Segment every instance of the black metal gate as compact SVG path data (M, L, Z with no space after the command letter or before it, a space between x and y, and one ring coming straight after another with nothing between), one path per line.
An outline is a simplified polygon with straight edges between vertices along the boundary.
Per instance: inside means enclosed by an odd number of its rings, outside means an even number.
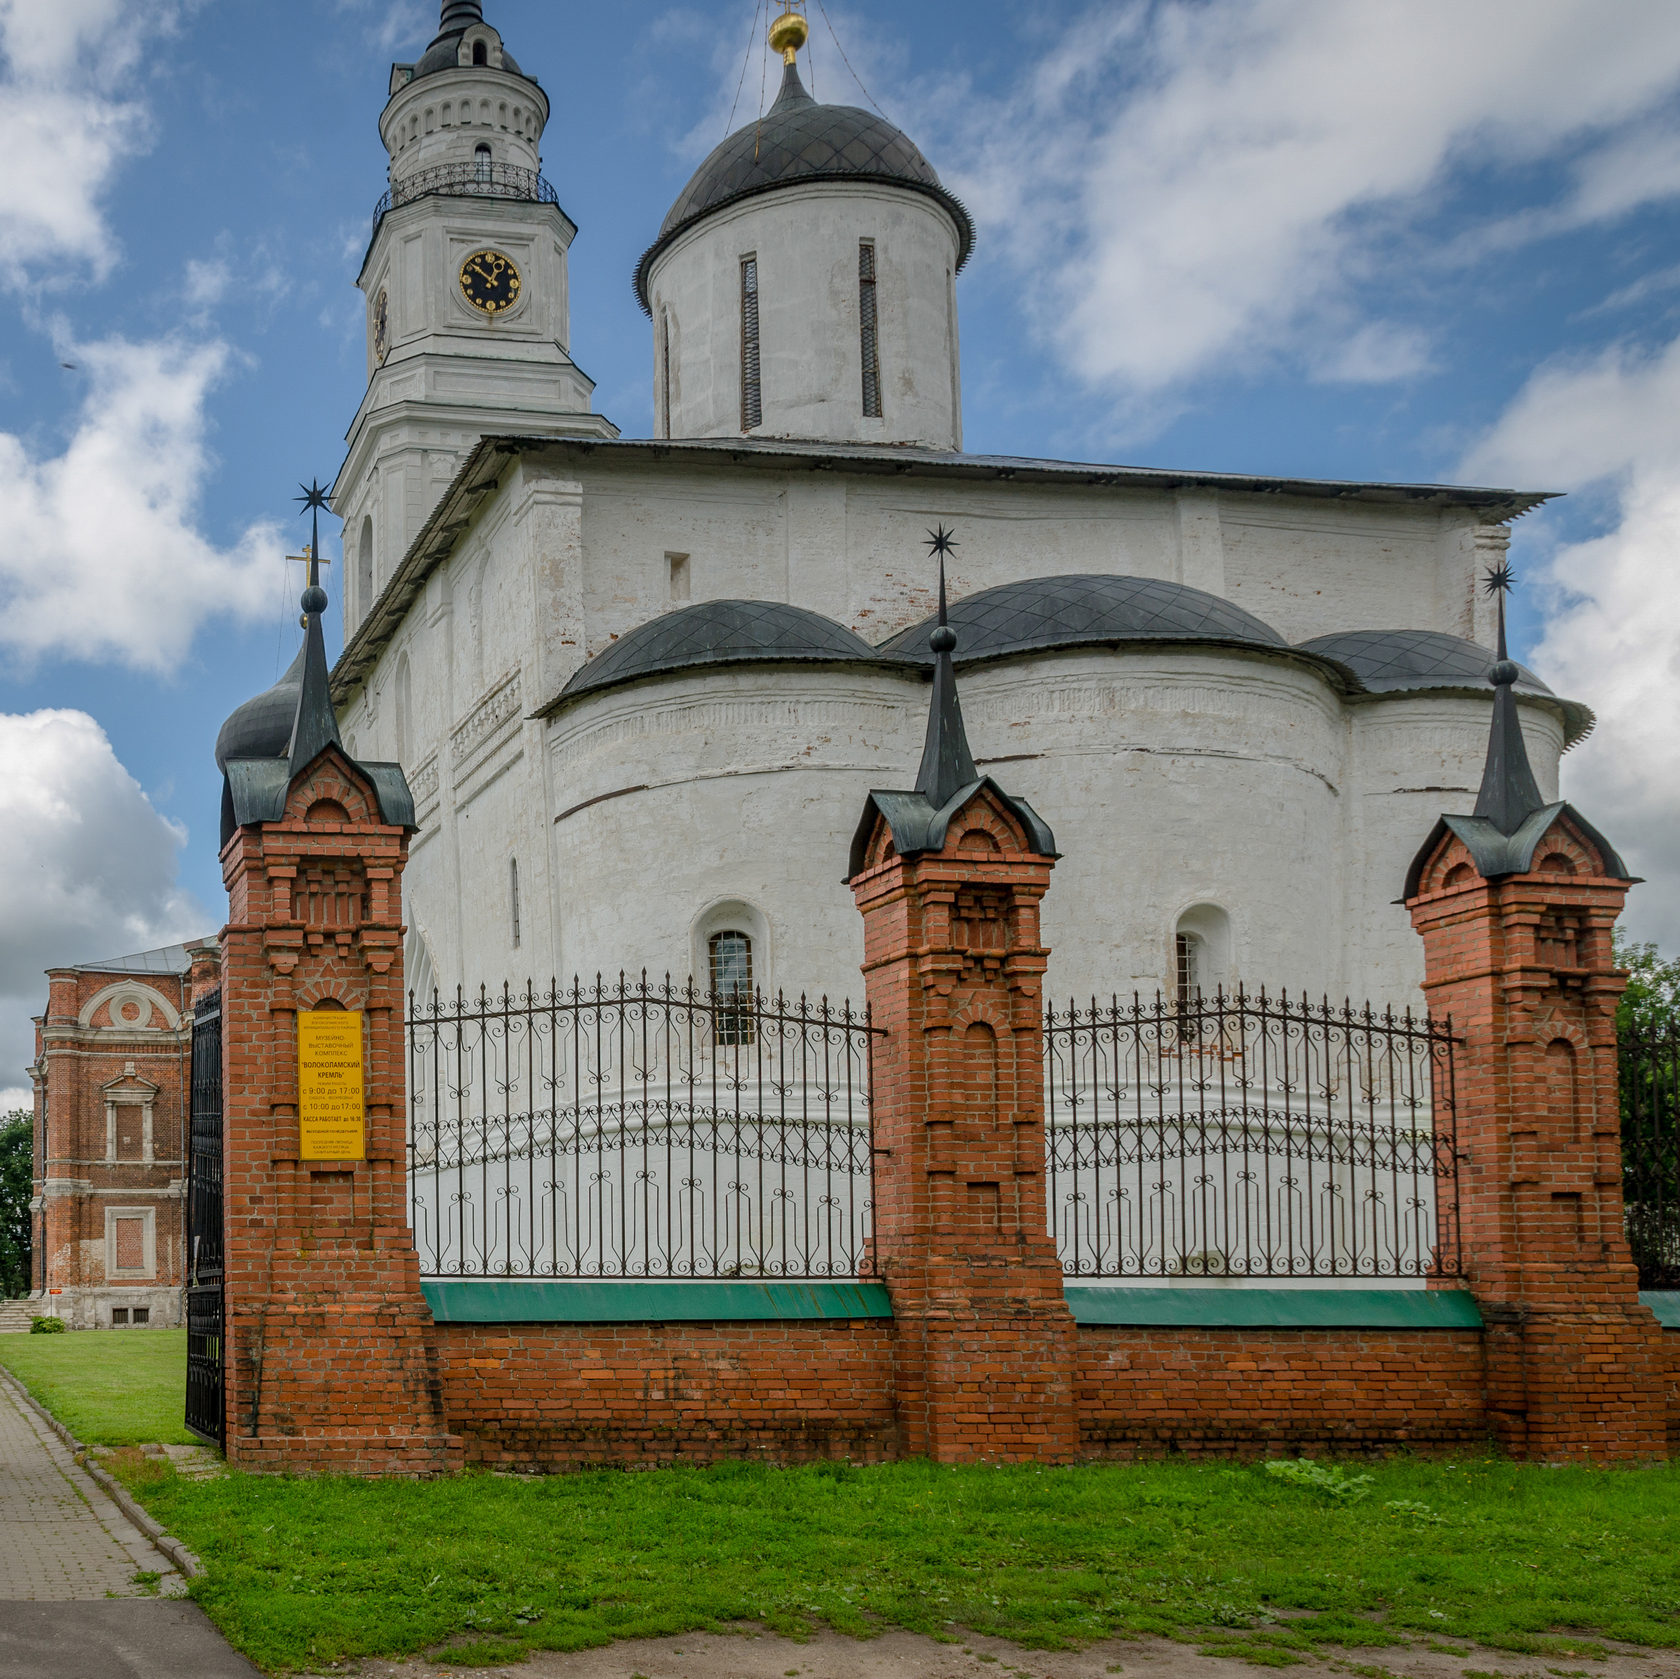
M1624 1199L1627 1233L1643 1290L1680 1290L1680 1029L1671 1023L1626 1026L1620 1034L1619 1051Z
M194 1005L187 1236L188 1242L186 1427L217 1445L224 1444L223 1140L221 992L217 990Z

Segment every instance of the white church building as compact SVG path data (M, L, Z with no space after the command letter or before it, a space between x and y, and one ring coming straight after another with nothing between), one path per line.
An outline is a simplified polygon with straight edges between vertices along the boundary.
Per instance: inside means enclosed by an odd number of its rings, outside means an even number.
M812 100L798 74L804 19L784 14L771 35L787 64L776 103L708 156L658 228L631 281L649 316L656 436L632 441L591 407L592 381L571 359L567 271L577 231L539 170L548 98L472 0L447 0L438 36L417 63L395 65L380 126L391 170L358 282L366 297L368 383L332 500L345 528L344 651L331 677L345 743L358 758L400 761L416 799L407 887L409 980L421 992L644 970L836 997L861 996L862 925L845 882L850 840L870 790L911 784L926 728L936 574L924 538L940 524L956 533L950 580L962 707L976 762L1042 815L1062 853L1044 909L1051 995L1063 998L1237 983L1398 1004L1416 1001L1423 951L1398 900L1410 858L1442 810L1471 806L1488 743L1492 613L1477 584L1537 495L1495 489L1254 477L964 453L958 298L975 226L912 140L870 111ZM1525 671L1516 692L1542 793L1592 716ZM227 721L220 757L284 752L302 665Z

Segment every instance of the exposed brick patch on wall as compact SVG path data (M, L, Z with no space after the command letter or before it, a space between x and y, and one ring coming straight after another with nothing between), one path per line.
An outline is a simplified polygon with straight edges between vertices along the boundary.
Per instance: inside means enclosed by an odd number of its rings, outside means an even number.
M1478 1331L1082 1326L1078 1330L1078 1402L1084 1454L1125 1459L1176 1454L1206 1456L1314 1451L1455 1450L1487 1442L1482 1337Z
M893 1325L885 1320L734 1323L511 1325L439 1325L436 1333L443 1402L450 1432L463 1440L467 1462L505 1467L552 1470L602 1463L645 1466L757 1457L782 1464L830 1457L877 1463L900 1455L893 1382Z

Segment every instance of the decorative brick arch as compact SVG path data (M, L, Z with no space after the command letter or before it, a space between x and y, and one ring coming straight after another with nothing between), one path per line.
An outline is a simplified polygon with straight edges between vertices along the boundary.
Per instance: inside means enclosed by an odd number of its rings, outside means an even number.
M79 1012L78 1021L83 1028L94 1028L96 1018L102 1009L107 1011L107 1028L121 1031L160 1030L179 1030L181 1022L180 1013L158 990L137 980L124 979L100 990L84 1004ZM137 1017L131 1021L123 1018L124 1004L137 1005Z

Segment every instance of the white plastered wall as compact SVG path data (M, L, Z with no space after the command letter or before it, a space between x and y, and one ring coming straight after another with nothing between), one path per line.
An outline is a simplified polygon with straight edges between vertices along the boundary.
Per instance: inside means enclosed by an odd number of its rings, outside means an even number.
M671 351L669 432L673 438L742 435L742 260L752 254L757 259L763 416L752 435L869 442L913 442L940 449L961 448L960 351L952 278L960 247L952 217L926 195L880 184L823 182L761 194L708 216L662 252L649 274L649 299L654 318L656 410L663 409L663 318L669 311ZM860 329L859 244L874 242L882 415L864 416Z

